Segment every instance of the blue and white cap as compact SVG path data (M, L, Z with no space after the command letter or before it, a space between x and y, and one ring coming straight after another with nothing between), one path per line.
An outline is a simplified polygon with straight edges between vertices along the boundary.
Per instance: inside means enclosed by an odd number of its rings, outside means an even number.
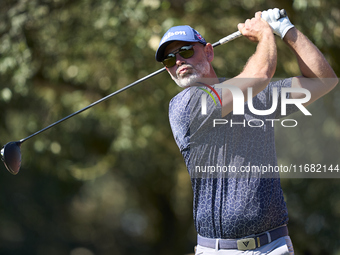
M201 44L206 45L206 41L205 40L197 31L190 27L190 26L185 25L183 26L176 26L171 28L166 32L161 40L155 56L156 60L159 62L163 61L164 56L164 52L166 48L171 42L175 41L196 42L203 43Z

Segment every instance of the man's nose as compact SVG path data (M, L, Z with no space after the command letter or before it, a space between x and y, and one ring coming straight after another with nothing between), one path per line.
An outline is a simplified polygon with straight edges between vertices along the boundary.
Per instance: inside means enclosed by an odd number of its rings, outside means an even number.
M186 62L185 59L178 54L176 54L176 65L180 66L181 65L185 63Z

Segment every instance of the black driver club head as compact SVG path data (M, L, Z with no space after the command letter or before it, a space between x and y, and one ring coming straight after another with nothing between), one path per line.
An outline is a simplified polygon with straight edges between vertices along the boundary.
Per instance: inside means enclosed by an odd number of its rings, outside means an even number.
M20 150L21 142L10 142L8 143L2 147L1 152L1 159L4 163L8 171L14 175L15 175L19 172L21 164L21 152Z

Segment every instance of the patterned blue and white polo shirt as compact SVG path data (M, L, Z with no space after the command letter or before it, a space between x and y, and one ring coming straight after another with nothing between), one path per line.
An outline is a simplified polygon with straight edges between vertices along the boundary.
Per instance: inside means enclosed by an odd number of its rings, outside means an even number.
M207 112L204 116L201 111L201 96L207 93L198 87L187 88L175 96L171 101L169 107L169 115L170 123L175 140L183 156L191 178L193 193L193 213L196 230L202 237L232 239L263 232L288 223L288 214L280 182L279 173L268 175L256 172L243 172L239 174L232 173L221 175L216 174L217 169L234 169L238 173L247 167L277 166L277 160L275 146L273 120L281 119L281 88L291 86L291 78L270 83L262 92L253 98L253 105L255 109L261 110L270 109L273 102L273 88L277 88L278 107L272 114L265 116L260 116L253 114L245 103L245 115L234 115L230 113L222 119L221 114L221 106L215 104L211 98L207 96ZM293 105L287 105L287 116L298 109ZM215 119L224 120L222 124L212 126ZM214 170L216 175L209 174L207 169ZM216 89L220 96L222 89Z

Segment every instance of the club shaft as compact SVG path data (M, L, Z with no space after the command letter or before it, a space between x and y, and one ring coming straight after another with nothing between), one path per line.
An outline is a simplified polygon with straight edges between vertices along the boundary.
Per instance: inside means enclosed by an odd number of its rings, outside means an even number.
M96 101L82 109L79 110L48 126L25 138L22 139L18 142L22 143L27 140L45 131L62 122L86 110L110 98L113 96L118 94L152 77L156 75L165 71L165 67L162 68L136 81L112 93L99 100Z

